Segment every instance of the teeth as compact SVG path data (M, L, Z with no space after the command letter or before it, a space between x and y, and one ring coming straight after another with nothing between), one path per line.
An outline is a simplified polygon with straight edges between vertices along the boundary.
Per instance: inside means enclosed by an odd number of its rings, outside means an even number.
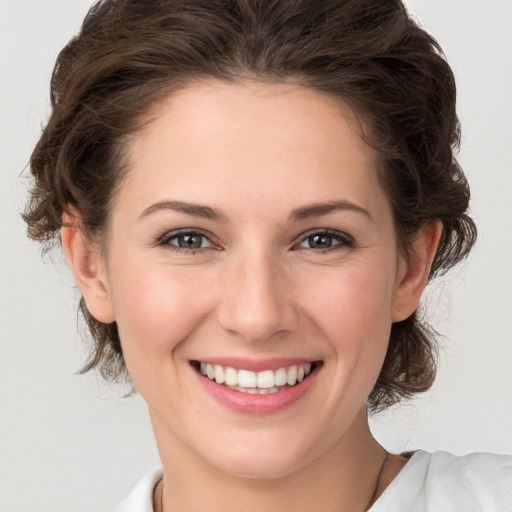
M214 371L215 381L220 384L224 383L225 379L225 374L224 370L222 366L216 365L214 365Z
M256 373L251 371L245 370L238 370L238 386L246 388L256 388L257 382L257 377Z
M201 362L199 369L200 373L219 384L224 384L236 390L252 394L261 394L274 393L280 391L280 387L287 386L293 386L301 382L310 374L312 367L311 363L280 368L275 371L271 370L266 370L259 372L255 372L243 369L237 370L235 368Z
M287 371L287 383L292 386L293 385L297 382L297 367L295 366L291 366Z
M238 383L238 373L234 368L228 367L225 370L225 382L227 385L236 386Z
M229 386L230 388L243 393L252 394L271 394L279 392L280 390L279 388L275 387L268 389L243 388L238 386Z
M269 389L274 387L275 382L275 378L273 370L267 370L256 374L257 386L259 388Z
M282 386L286 385L287 381L287 373L285 368L280 368L275 372L275 376L274 378L275 382L275 386Z

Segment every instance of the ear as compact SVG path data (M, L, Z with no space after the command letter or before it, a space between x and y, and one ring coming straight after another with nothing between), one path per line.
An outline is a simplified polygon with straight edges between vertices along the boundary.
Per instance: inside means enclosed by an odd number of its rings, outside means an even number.
M96 320L105 323L112 323L115 319L112 307L105 262L99 246L88 239L81 230L80 215L72 215L65 213L63 217L63 226L61 230L62 247L75 280L84 298L88 310Z
M411 248L408 253L408 257L402 257L400 261L395 292L392 309L392 322L398 322L404 320L414 313L418 307L422 293L426 285L432 264L439 242L442 232L442 225L440 221L432 221L424 224L418 231Z

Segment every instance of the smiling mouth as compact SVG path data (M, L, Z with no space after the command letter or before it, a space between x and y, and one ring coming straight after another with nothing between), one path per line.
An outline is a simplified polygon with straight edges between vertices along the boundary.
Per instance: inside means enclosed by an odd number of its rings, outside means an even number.
M279 368L275 370L270 369L258 372L242 369L237 369L232 367L198 361L192 361L192 366L203 376L211 381L235 391L243 393L260 395L276 393L296 386L305 380L317 368L323 364L320 360L308 363L292 365Z

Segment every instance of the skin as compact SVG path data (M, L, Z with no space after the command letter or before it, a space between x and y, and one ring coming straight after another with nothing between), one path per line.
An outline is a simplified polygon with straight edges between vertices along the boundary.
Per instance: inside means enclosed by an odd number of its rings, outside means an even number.
M397 247L390 205L377 179L378 154L361 140L360 129L348 107L320 93L296 86L249 83L231 84L211 81L183 89L152 109L150 123L129 141L130 169L114 201L104 250L87 241L80 231L79 214L65 219L71 226L62 229L63 246L74 275L92 314L102 322L117 321L127 366L135 386L147 402L164 469L164 481L156 491L155 508L160 511L160 499L167 510L366 510L406 463L401 457L387 455L369 433L365 401L377 378L384 359L392 322L404 320L417 308L440 235L436 222L422 227L407 260ZM291 406L275 414L247 415L227 409L202 389L190 361L229 355L258 361L273 357L298 357L324 362L308 392ZM214 220L161 205L172 200L215 208L221 215ZM193 229L205 235L198 250L179 249L175 232ZM344 202L341 208L310 211L308 216L292 215L294 211L330 202ZM326 233L330 247L311 247L311 234Z

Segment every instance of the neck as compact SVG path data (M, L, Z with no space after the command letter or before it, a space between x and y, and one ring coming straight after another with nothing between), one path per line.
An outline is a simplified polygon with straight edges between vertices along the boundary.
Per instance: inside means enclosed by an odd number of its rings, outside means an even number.
M248 512L253 511L279 512L283 510L308 511L321 509L325 512L344 510L359 511L367 510L383 490L380 479L387 453L375 440L369 431L365 410L361 410L347 433L336 445L309 464L286 476L269 479L239 477L222 472L198 456L173 437L171 433L158 427L158 418L152 417L164 470L164 482L159 487L155 496L155 512L191 510L221 511L226 512L243 510Z

